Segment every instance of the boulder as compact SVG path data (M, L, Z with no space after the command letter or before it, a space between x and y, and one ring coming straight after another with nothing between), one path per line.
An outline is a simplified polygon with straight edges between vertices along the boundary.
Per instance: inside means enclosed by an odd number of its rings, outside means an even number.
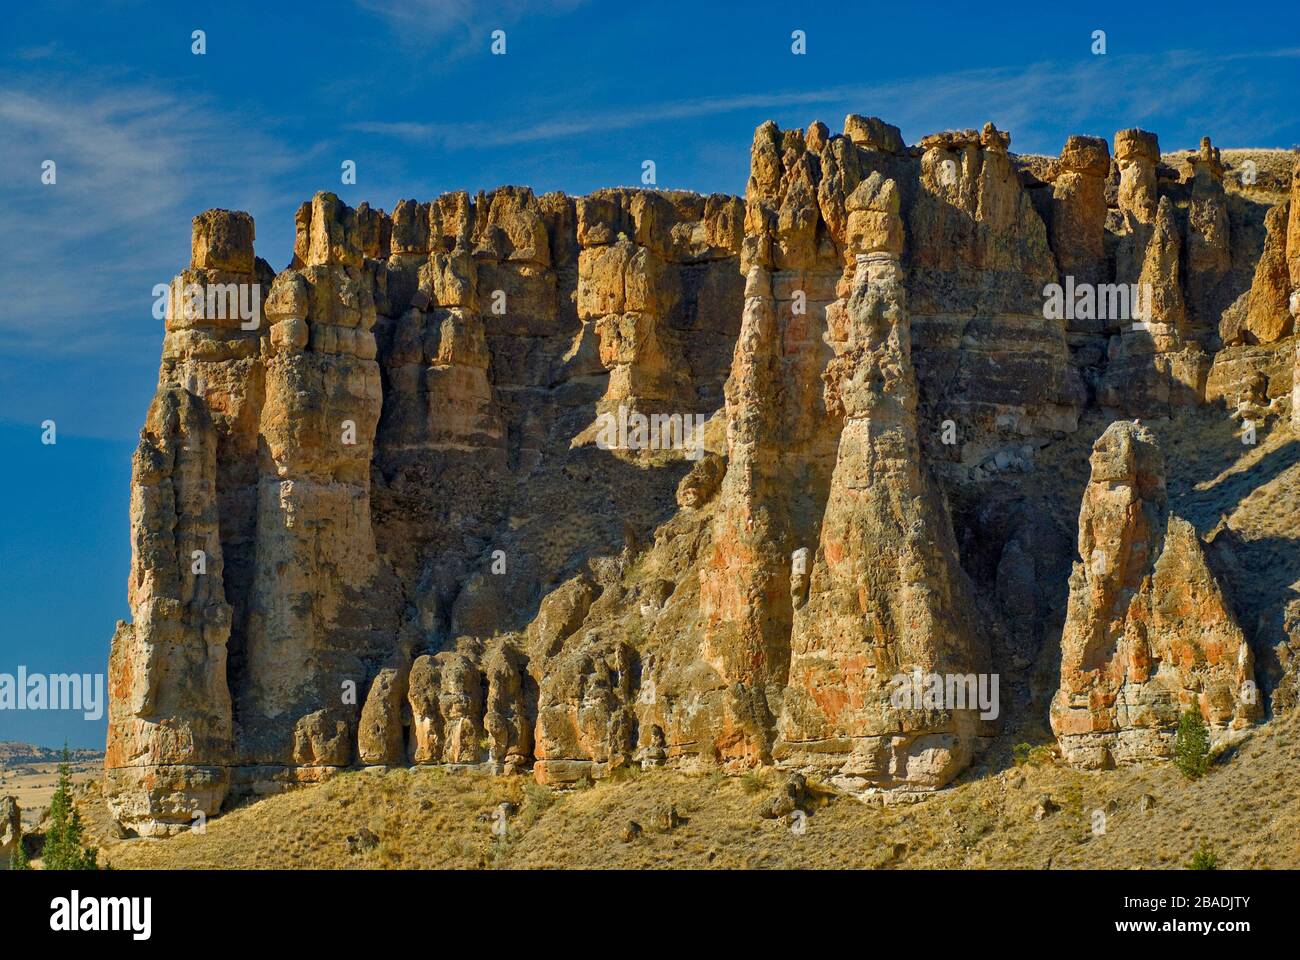
M635 725L631 681L634 651L623 642L592 637L573 644L548 664L541 678L537 712L534 777L541 783L572 783L585 776L594 780L606 776L611 768L632 761L634 750L633 734Z
M381 667L372 682L362 708L357 735L358 740L357 755L361 763L371 765L396 765L406 760L406 748L404 730L404 719L410 671L410 656L400 650Z

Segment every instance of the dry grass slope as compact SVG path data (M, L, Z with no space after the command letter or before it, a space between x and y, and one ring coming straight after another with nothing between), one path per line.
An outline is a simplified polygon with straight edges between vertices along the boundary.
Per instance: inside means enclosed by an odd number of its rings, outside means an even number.
M775 770L740 778L665 770L631 772L584 789L557 794L525 780L430 768L348 772L325 784L249 804L209 823L206 832L165 840L111 840L106 813L93 788L83 798L83 807L106 860L118 868L624 868L1178 868L1186 865L1199 843L1206 841L1225 868L1300 868L1300 790L1293 775L1300 758L1300 717L1263 727L1200 781L1189 782L1170 765L1087 773L1068 769L1044 747L1019 767L1008 757L989 756L955 787L913 804L866 804L841 796L810 812L802 835L784 821L764 819L759 810L782 780ZM493 834L493 812L502 801L517 805L504 840ZM351 853L347 837L372 831L376 845ZM683 822L662 831L659 813L672 804ZM622 836L629 819L645 828L640 837L625 843ZM1037 820L1034 813L1046 796L1057 809ZM1093 831L1097 810L1105 813L1104 832Z

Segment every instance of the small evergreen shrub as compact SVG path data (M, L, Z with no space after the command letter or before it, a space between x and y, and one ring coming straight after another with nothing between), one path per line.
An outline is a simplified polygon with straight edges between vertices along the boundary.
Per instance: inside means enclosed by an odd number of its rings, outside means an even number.
M1217 856L1203 839L1188 865L1188 869L1195 870L1217 870Z
M1194 708L1182 714L1175 738L1174 761L1178 769L1187 777L1194 780L1204 775L1208 768L1210 745L1207 727L1198 709Z
M83 845L83 826L71 796L71 780L70 753L65 744L59 770L58 786L51 800L49 812L50 825L46 832L42 854L43 867L48 870L98 870L97 851Z
M20 833L10 860L10 869L15 870L31 870L30 862L25 849L24 838Z

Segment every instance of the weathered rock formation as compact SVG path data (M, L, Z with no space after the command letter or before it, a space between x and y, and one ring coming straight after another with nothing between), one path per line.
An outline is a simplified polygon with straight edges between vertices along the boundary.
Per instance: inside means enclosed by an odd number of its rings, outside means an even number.
M1110 218L1116 237L1114 281L1121 290L1130 290L1127 309L1110 310L1106 318L1110 338L1106 366L1097 385L1098 403L1105 409L1124 415L1161 416L1203 400L1209 360L1191 334L1182 273L1184 239L1171 195L1157 193L1157 167L1160 157L1156 135L1139 130L1127 130L1115 134L1115 155L1120 174L1117 212ZM1188 234L1197 240L1197 252L1189 251L1188 257L1203 256L1206 225L1193 220Z
M1157 174L1156 169L1161 157L1156 134L1134 128L1115 133L1115 159L1119 172L1119 185L1117 195L1119 211L1140 223L1149 224L1154 222L1158 207Z
M1256 343L1273 343L1290 334L1293 324L1289 309L1289 302L1292 286L1288 265L1288 225L1290 200L1271 208L1266 220L1266 239L1263 253L1257 266L1248 298L1243 328L1236 336Z
M9 870L12 859L22 838L21 810L15 797L3 795L0 799L0 870Z
M1292 319L1292 330L1295 342L1295 352L1291 409L1292 427L1300 432L1300 158L1293 167L1286 245L1286 254L1291 291L1288 303L1288 309Z
M900 258L903 234L897 185L875 172L849 196L849 252L855 259L852 288L844 314L840 351L824 373L826 406L843 424L816 552L806 583L792 584L794 615L790 643L790 667L779 725L783 761L831 773L844 785L936 787L946 783L969 762L980 727L977 705L895 703L896 679L914 674L962 675L988 671L988 653L970 616L972 605L946 507L921 463L916 414L917 395Z
M1232 255L1231 217L1228 196L1223 184L1224 171L1219 150L1212 146L1208 137L1202 139L1200 150L1187 158L1182 171L1183 182L1189 186L1187 205L1185 270L1187 291L1185 299L1188 312L1187 328L1190 334L1203 341L1211 340L1220 318L1233 299L1231 287Z
M1008 150L1011 136L988 125L983 130L931 135L921 140L917 190L906 216L908 227L907 288L916 365L920 381L928 451L949 474L982 479L1028 470L1036 451L1047 439L1075 431L1085 398L1084 388L1070 359L1065 319L1045 311L1045 288L1059 278L1047 230ZM1053 230L1072 233L1071 218L1079 217L1088 224L1065 257L1072 264L1089 259L1105 218L1089 207L1093 187L1066 170L1062 204L1052 204ZM1081 178L1090 177L1098 158L1087 158L1077 143L1067 146L1065 163L1086 169Z
M771 122L758 129L752 146L742 266L747 270L744 309L726 390L727 468L720 485L707 562L701 564L699 608L703 638L698 657L710 669L704 714L667 720L670 740L706 740L721 757L770 763L772 724L779 711L779 695L789 669L791 623L790 554L813 543L834 459L838 419L824 408L820 377L833 355L828 340L837 283L844 269L845 194L856 186L860 173L854 144L846 139L826 140L816 125L809 143L798 130L783 133Z
M132 573L127 593L134 622L118 624L109 656L109 726L106 756L105 797L116 818L148 835L166 835L188 827L194 814L218 810L228 787L232 748L231 701L225 672L232 611L223 590L223 555L216 504L217 434L205 405L183 388L168 385L155 396L132 464Z
M1206 560L1193 526L1168 510L1163 457L1152 433L1134 422L1119 421L1111 425L1093 447L1091 473L1079 519L1079 562L1075 563L1062 641L1061 684L1051 706L1051 723L1067 759L1080 766L1097 767L1170 756L1179 716L1188 709L1201 712L1214 738L1247 725L1261 714L1253 655Z
M298 247L306 246L301 266L278 274L264 303L269 332L259 357L263 387L257 418L258 466L255 541L240 656L241 680L231 688L239 731L236 754L241 765L274 767L291 759L297 779L313 779L321 768L353 763L356 720L344 705L344 685L367 675L364 659L391 649L400 634L391 612L376 616L368 597L390 591L376 553L369 496L373 443L382 397L373 328L375 321L373 282L364 260L366 211L353 211L329 194L318 194L307 211L300 211Z
M1073 276L1081 283L1103 283L1107 278L1105 242L1106 200L1106 182L1111 166L1108 145L1103 138L1070 136L1063 148L1059 159L1060 171L1052 183L1051 243L1061 274ZM1103 328L1084 318L1077 318L1075 328L1098 330Z
M1154 134L1122 130L1113 141L1071 136L1058 157L1017 157L995 127L931 135L912 148L889 123L850 115L843 130L757 128L745 197L619 188L575 198L517 187L399 202L391 214L322 193L300 207L291 264L278 274L255 254L252 218L218 209L195 218L191 256L169 299L158 387L133 465L131 614L113 638L105 792L115 816L139 834L173 834L237 795L274 791L360 765L473 764L566 784L632 763L788 767L823 775L848 789L932 789L950 782L997 729L998 707L898 698L900 675L1004 680L999 714L1032 708L1031 669L1068 610L1066 691L1053 716L1074 753L1123 760L1161 754L1171 714L1196 699L1217 728L1254 718L1230 688L1228 659L1249 652L1190 532L1136 473L1089 485L1082 524L1090 540L1124 545L1123 565L1067 580L1078 485L1038 475L1040 458L1091 440L1097 417L1172 417L1246 397L1277 430L1300 378L1293 314L1300 311L1300 180L1243 195L1214 146L1162 158ZM1054 284L1098 301L1134 284L1150 292L1118 313L1048 308ZM1211 612L1207 635L1189 633L1190 611ZM1168 635L1134 639L1153 622Z

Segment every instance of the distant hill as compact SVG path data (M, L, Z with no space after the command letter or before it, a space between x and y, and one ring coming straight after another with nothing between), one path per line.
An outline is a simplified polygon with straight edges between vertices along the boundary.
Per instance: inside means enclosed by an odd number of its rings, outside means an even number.
M57 762L62 758L62 748L51 748L15 741L0 741L0 765L27 764ZM89 762L102 760L104 752L88 749L71 749L70 754L73 763Z

